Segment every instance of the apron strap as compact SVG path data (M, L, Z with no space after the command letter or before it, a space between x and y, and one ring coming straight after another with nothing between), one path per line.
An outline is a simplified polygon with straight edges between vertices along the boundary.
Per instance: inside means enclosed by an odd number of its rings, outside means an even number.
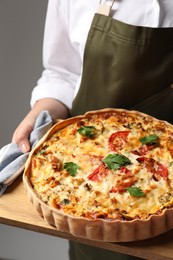
M102 4L102 0L100 0L99 7L97 13L100 14L104 15L109 16L111 10L115 2L115 0L112 0L112 4L110 5Z

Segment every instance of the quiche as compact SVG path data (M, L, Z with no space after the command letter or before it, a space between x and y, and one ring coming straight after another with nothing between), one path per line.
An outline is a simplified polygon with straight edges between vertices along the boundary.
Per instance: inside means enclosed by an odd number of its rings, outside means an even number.
M29 197L38 212L49 223L61 231L67 232L73 235L93 240L119 242L141 240L156 236L173 228L173 125L140 112L121 109L104 109L102 110L94 111L56 123L39 142L31 152L26 164L23 179Z

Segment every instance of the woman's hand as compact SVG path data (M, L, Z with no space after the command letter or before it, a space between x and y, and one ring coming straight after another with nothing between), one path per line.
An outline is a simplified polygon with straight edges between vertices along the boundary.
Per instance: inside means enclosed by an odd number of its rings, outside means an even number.
M15 131L12 138L12 142L18 144L23 153L29 152L30 150L29 136L33 129L37 117L41 111L46 110L49 112L53 120L58 119L64 119L68 117L69 116L69 112L66 106L64 105L60 102L54 99L50 98L46 98L40 100L36 102L34 106L19 125Z

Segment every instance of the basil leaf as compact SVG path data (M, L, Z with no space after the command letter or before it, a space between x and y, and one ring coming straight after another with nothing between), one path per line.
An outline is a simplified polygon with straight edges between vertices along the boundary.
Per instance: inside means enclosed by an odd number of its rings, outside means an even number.
M66 169L69 174L73 177L77 174L77 169L78 171L79 167L76 163L71 162L68 162L64 163L64 169Z
M62 202L62 203L66 205L70 204L70 200L65 198Z
M134 186L126 188L130 194L131 196L138 197L144 197L145 195L145 194L142 190L141 188Z
M131 162L127 157L123 155L117 154L113 153L115 154L110 154L106 157L103 160L103 162L107 164L108 168L113 170L117 170L121 167L125 165L127 165L131 164Z
M94 137L94 136L96 133L96 128L93 126L84 126L80 127L77 131L78 133L84 136L86 136L90 138Z
M159 144L159 137L158 136L153 134L153 135L146 136L142 137L139 139L142 144L145 145L143 144L154 145L152 144L156 145Z

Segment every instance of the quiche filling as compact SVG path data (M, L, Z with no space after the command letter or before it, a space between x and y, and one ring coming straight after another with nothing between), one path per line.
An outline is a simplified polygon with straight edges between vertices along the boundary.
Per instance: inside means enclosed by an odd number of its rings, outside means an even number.
M104 219L110 221L118 219L127 221L135 219L146 219L153 214L160 215L165 208L172 208L173 204L173 129L162 121L154 120L144 115L122 112L119 111L112 113L107 112L88 116L78 120L62 129L58 130L38 148L32 156L30 168L30 181L34 190L41 200L50 206L55 208L64 213L77 217L82 217L90 219Z

